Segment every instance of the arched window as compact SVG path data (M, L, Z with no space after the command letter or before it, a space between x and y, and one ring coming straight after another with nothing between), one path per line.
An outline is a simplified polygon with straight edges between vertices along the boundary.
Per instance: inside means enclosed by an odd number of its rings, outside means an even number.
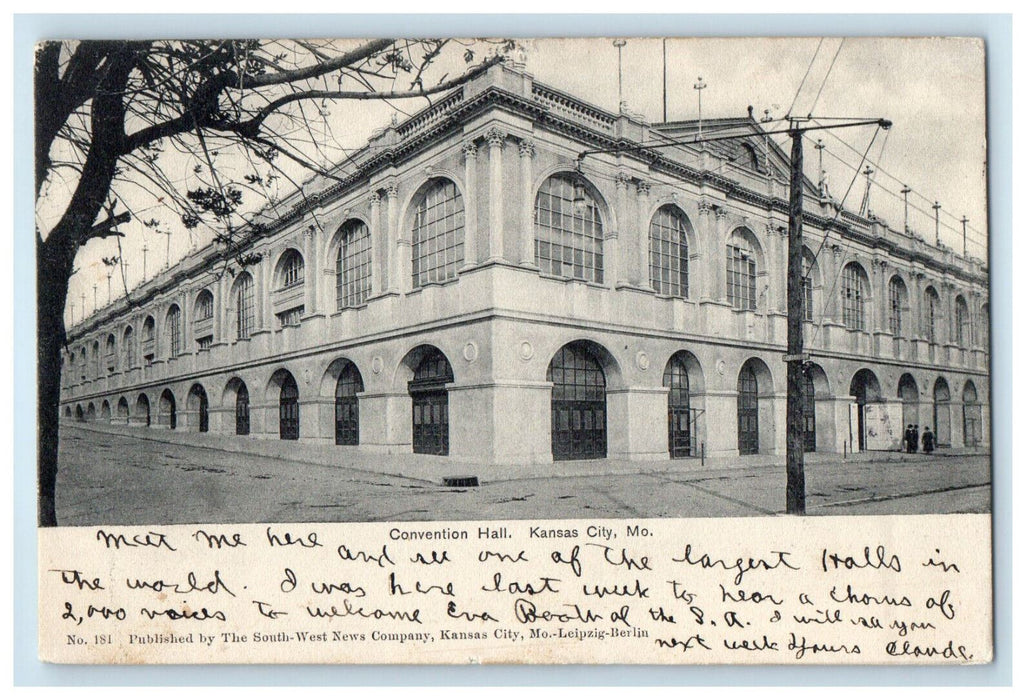
M654 214L650 226L650 280L653 290L664 295L687 298L689 287L689 256L688 237L691 225L681 209L669 204L662 207Z
M168 358L174 358L180 354L181 344L181 315L180 308L174 304L170 308L166 317L166 335L168 339Z
M536 263L544 273L572 279L598 283L603 283L603 231L602 218L599 205L581 177L574 174L558 174L547 179L538 191L535 206L535 249Z
M80 380L86 380L87 376L87 351L85 346L81 348L80 359Z
M904 335L904 320L907 307L907 289L905 284L899 276L894 276L891 280L889 286L889 320L890 332L895 336L900 337Z
M454 183L447 179L439 178L428 185L426 190L416 206L412 229L412 287L418 288L430 283L442 282L456 277L464 259L464 244L465 214L462 197Z
M726 296L728 301L735 310L757 310L757 256L747 233L741 229L737 229L733 234L726 247Z
M990 343L990 335L991 331L990 322L990 310L988 304L985 304L981 307L980 318L981 327L980 332L982 344L984 348L989 349Z
M214 298L212 293L208 290L202 290L197 297L195 304L194 317L194 321L205 321L213 318L214 312Z
M953 330L954 334L953 340L956 345L963 346L965 345L968 334L969 317L967 303L963 297L959 295L955 301L955 321Z
M802 275L802 286L803 294L802 307L804 320L810 322L814 322L814 283L820 272L816 264L816 261L811 251L804 247L803 252Z
M924 306L922 315L923 319L923 333L926 340L931 343L936 343L936 321L939 311L939 296L935 289L931 286L926 288L924 299Z
M123 347L124 353L125 369L130 369L135 365L134 332L133 328L130 326L125 329L123 337Z
M371 236L368 228L362 221L352 220L345 223L341 229L336 259L336 297L338 310L363 305L371 293Z
M148 316L145 321L143 327L142 338L143 342L150 342L154 340L154 334L155 322L153 316Z
M105 355L107 370L110 373L114 372L117 360L116 351L116 342L114 334L109 334L106 340L105 349Z
M91 361L92 359L92 370L95 378L101 376L101 363L99 345L99 341L94 341L92 348Z
M844 268L841 287L842 307L842 319L845 326L852 330L865 330L865 300L866 276L864 271L859 264L851 262Z
M741 150L737 160L746 167L755 171L763 172L755 149L749 143L741 142Z
M292 249L288 249L283 255L280 263L281 273L280 278L281 288L287 288L302 284L304 281L304 262L300 253L296 250Z
M236 316L237 338L241 340L248 339L254 328L254 286L253 279L249 273L242 273L238 278L235 284Z

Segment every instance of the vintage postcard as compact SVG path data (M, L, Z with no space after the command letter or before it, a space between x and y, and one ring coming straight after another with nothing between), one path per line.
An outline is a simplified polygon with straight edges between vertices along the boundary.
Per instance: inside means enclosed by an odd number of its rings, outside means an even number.
M51 41L37 45L34 74L39 393L39 657L54 663L355 663L974 664L992 661L989 228L987 219L985 50L981 40L960 38L501 39Z

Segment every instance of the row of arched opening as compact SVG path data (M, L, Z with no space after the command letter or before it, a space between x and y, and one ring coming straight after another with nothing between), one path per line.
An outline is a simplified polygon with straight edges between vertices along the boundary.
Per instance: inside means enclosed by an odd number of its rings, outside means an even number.
M551 446L554 460L594 459L607 456L607 387L605 365L611 358L602 347L588 341L576 341L563 346L550 361L547 378L551 383ZM407 387L411 402L413 452L446 456L449 452L449 386L455 378L448 358L435 347L424 344L413 351L412 378ZM671 458L693 457L701 454L702 371L695 357L684 350L670 356L662 377L667 393L668 452ZM739 454L749 455L772 449L769 432L763 429L774 393L770 369L760 360L752 357L741 366L737 381L737 437ZM365 390L361 374L356 364L340 358L329 369L337 377L334 389L334 442L339 445L358 445L360 441L359 395ZM290 371L281 368L274 373L269 383L278 399L278 432L281 440L298 440L302 429L298 385ZM829 398L828 380L820 366L811 364L804 375L804 451L816 451L818 431L816 397ZM870 369L860 369L851 380L850 392L858 406L856 429L859 449L866 449L865 405L882 401L878 379ZM235 434L244 436L252 432L250 391L243 380L235 376L226 386L223 404L234 406ZM933 391L933 428L938 445L949 446L951 442L950 390L945 378L937 378ZM982 441L981 409L974 384L969 380L963 389L963 444L976 445ZM902 426L919 423L919 390L911 374L901 376L896 393L902 404ZM191 425L201 432L209 431L209 400L203 385L193 384L186 399ZM175 395L167 388L160 394L155 424L175 430L178 418ZM147 393L139 396L133 414L139 423L152 425L151 408ZM80 404L75 409L76 420L91 421L98 419L94 403L84 409ZM130 420L130 406L123 396L116 406L117 419ZM101 420L111 419L111 408L106 400L100 406ZM66 407L66 416L71 417L71 407ZM816 379L822 390L816 393Z

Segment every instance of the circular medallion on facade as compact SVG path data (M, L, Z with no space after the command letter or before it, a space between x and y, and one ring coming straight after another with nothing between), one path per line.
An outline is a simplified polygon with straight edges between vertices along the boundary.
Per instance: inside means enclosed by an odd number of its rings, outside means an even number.
M463 356L468 362L472 362L477 359L479 352L478 345L472 341L468 341L464 346L462 352Z
M533 357L534 353L534 349L532 345L529 341L525 340L520 345L519 352L520 356L523 361L529 361Z
M650 362L648 357L645 352L639 351L636 355L636 363L639 369L643 371L647 370L650 366Z
M724 360L718 360L716 367L717 367L717 372L721 375L725 375L725 370L726 364Z
M373 357L372 362L372 370L374 374L379 374L383 369L384 363L382 357L378 355Z

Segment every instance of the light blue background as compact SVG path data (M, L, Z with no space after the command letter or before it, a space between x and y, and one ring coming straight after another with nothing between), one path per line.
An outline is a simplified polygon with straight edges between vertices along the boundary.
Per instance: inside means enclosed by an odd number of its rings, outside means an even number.
M14 23L15 112L14 331L14 438L14 575L14 682L20 685L693 685L1009 685L1012 675L1012 326L1012 20L1010 15L642 15L204 15L16 15ZM423 36L737 36L822 35L973 36L987 39L992 321L992 382L995 642L996 662L990 666L901 668L683 667L582 667L396 667L388 673L381 667L243 666L171 667L103 667L46 665L37 660L35 391L32 100L32 44L41 39L192 37L361 37L415 34Z

